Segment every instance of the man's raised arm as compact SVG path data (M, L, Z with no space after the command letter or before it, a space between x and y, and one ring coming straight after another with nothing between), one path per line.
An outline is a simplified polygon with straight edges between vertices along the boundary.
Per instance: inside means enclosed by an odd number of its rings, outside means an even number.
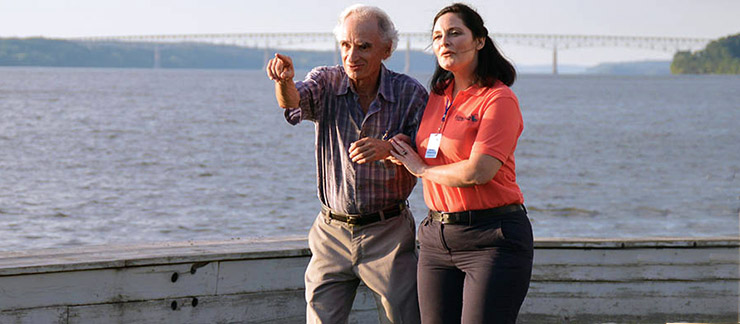
M280 107L285 108L295 108L299 106L300 96L293 80L295 73L292 59L288 56L276 53L274 58L269 61L267 65L266 70L268 77L275 82L275 96Z

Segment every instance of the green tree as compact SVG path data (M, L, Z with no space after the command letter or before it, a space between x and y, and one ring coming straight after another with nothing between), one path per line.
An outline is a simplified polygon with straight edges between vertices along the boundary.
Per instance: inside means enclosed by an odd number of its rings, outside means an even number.
M740 33L713 41L706 46L705 49L693 53L686 51L677 52L674 56L671 66L671 72L675 74L740 74Z

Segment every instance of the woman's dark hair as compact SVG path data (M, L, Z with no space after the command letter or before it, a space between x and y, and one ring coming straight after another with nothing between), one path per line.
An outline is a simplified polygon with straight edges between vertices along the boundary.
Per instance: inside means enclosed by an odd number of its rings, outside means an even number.
M485 45L478 53L477 64L474 73L476 78L475 82L485 87L492 87L497 80L509 86L513 85L516 78L516 72L513 66L498 50L490 37L481 17L475 10L465 4L455 3L440 10L435 17L433 26L442 15L449 13L455 13L463 22L467 28L471 30L474 38L480 38L485 37ZM435 60L435 71L432 77L430 86L433 92L441 95L450 83L449 81L454 78L452 73L441 68Z

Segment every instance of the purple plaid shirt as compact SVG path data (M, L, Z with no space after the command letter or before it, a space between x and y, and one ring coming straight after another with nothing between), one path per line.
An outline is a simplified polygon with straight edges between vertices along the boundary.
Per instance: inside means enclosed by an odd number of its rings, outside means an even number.
M384 160L363 164L353 163L349 157L349 147L353 142L365 137L370 137L387 140L400 132L414 138L429 95L420 83L411 77L388 70L382 65L378 93L365 115L360 106L357 95L342 66L316 68L309 73L304 81L295 83L300 95L299 108L285 109L285 119L294 126L302 120L309 120L315 122L315 150L317 165L317 175L318 197L323 204L341 213L355 214L375 212L406 200L416 183L416 178L403 167Z

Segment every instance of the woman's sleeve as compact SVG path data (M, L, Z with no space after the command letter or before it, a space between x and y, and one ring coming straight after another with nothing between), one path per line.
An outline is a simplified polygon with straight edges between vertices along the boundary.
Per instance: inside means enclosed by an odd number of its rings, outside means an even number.
M504 163L514 151L518 139L523 129L523 124L520 110L516 101L510 97L500 97L494 99L482 109L481 123L472 148L471 153L478 153L490 155Z

